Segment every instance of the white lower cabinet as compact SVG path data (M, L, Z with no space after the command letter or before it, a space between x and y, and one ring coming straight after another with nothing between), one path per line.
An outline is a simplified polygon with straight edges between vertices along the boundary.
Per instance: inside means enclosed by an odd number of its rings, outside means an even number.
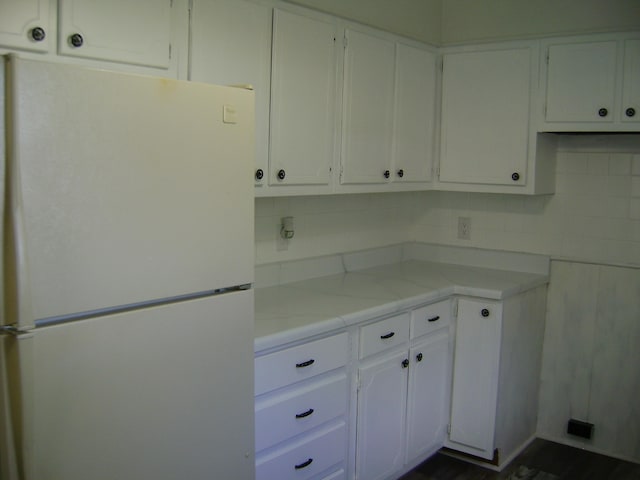
M334 335L260 356L255 359L255 384L256 480L318 479L344 479L347 466L347 434L350 376L346 366L349 361L349 339L347 332Z
M541 286L500 301L465 298L459 298L456 326L450 429L446 446L456 450L489 460L502 468L535 437L538 405L538 392L546 302L546 286Z
M360 354L362 358L358 371L358 383L356 461L356 478L360 480L373 480L390 478L398 476L433 453L443 445L446 435L446 427L448 420L451 352L449 334L451 301L447 300L362 327L360 334ZM395 338L403 339L384 350L379 347L386 342L390 342Z

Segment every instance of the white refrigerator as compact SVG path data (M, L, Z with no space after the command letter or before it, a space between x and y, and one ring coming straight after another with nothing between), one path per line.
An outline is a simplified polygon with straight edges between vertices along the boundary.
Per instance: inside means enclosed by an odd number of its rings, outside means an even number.
M254 475L253 374L253 213L254 97L250 90L124 74L1 56L0 81L2 192L2 318L0 325L0 477L4 480L199 480L253 479Z

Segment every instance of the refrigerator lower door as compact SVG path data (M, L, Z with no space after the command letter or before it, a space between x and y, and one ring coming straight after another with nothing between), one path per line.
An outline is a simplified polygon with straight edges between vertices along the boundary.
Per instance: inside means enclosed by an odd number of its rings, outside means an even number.
M253 360L253 292L248 290L39 329L28 338L18 339L24 364L23 373L23 461L27 480L101 480L254 479Z

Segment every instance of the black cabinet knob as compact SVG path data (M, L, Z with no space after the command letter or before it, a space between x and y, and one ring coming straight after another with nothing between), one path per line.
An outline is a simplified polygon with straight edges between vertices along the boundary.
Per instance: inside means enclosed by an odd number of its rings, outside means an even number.
M513 181L518 181L520 178L520 174L516 172L512 173L511 177Z
M397 171L397 173L398 177L402 178L404 176L404 172L403 169L401 169Z
M383 174L384 178L388 179L390 176L390 172L389 170L385 170Z
M32 39L37 42L43 41L45 38L46 34L43 28L39 27L35 27L30 31L31 37Z
M262 180L264 176L264 172L263 169L257 169L255 173L255 179L258 180Z
M82 46L84 42L83 36L80 34L76 33L69 36L69 41L72 46L77 48Z
M481 310L481 316L484 317L488 317L490 315L490 311L487 309L485 308Z
M408 359L404 359L401 364L402 366L402 368L407 368L409 365L409 361Z
M630 107L625 110L625 115L630 118L635 116L636 112L635 108Z
M416 356L416 360L419 362L421 362L423 359L423 355L422 353L418 353Z
M598 115L601 117L606 117L608 114L608 109L606 108L600 108L598 111Z
M280 169L277 174L278 179L280 180L284 180L286 176L285 170L281 169Z

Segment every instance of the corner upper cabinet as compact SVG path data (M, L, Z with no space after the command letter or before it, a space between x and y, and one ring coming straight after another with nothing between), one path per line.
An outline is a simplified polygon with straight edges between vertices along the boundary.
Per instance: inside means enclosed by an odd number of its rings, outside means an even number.
M257 196L264 189L267 182L268 166L270 86L271 67L272 7L254 2L242 0L192 0L190 80L225 85L250 84L255 91L256 139L256 150L254 176Z
M273 27L273 54L272 61L269 184L273 192L280 186L304 186L300 193L325 193L330 192L335 145L337 50L337 29L334 18L310 12L303 12L275 9ZM287 188L287 195L296 193L295 189Z
M484 192L532 194L554 193L555 139L551 136L537 134L533 117L537 96L538 52L537 44L503 44L473 48L446 49L443 58L441 144L438 189Z
M346 44L344 62L342 146L340 184L385 184L391 180L391 164L393 141L394 94L395 70L395 42L371 32L347 27L344 36Z
M394 146L392 175L393 181L403 183L430 182L432 175L433 159L435 152L436 97L437 79L437 58L434 52L402 43L396 43L395 111Z
M542 131L640 131L640 45L640 35L581 37L571 40L545 41L545 63L546 71L542 80L546 89L545 103L543 109Z
M111 0L107 2L97 2L93 0L60 0L58 8L58 48L61 55L116 62L149 67L168 69L170 65L171 21L172 0L137 0L133 2L126 0Z
M0 17L0 48L18 49L39 52L47 52L55 42L55 30L51 29L50 12L50 0L0 0L0 6L2 13Z

